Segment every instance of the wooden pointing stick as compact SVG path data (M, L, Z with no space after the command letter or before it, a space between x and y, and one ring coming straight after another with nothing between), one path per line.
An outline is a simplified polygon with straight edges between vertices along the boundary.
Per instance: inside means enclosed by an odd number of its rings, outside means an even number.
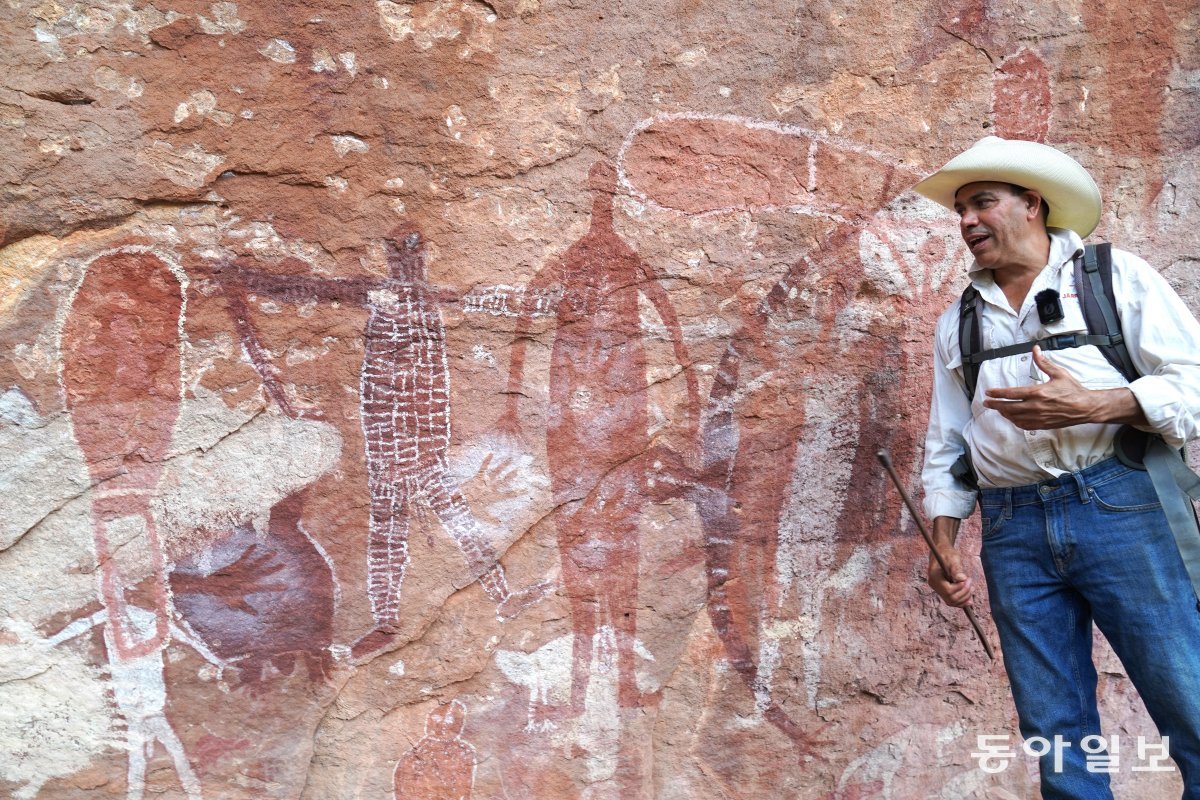
M931 552L945 575L951 574L943 558L935 546L931 535L898 476L891 461L889 453L886 449L882 449L877 452L877 457L886 470L917 525ZM962 608L989 658L995 660L995 655L993 649L970 606L963 606Z

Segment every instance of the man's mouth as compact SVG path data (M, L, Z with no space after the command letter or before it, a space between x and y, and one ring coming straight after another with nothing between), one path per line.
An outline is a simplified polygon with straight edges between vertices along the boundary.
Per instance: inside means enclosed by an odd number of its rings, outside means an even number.
M974 232L967 234L964 238L966 243L971 252L975 253L984 243L990 239L990 234L983 232Z

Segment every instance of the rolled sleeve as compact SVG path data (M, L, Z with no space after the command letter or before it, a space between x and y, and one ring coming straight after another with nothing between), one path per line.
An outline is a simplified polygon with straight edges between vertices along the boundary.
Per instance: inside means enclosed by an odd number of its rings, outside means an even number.
M1181 447L1189 441L1200 437L1200 352L1195 344L1200 340L1200 324L1166 280L1140 258L1114 250L1114 291L1129 352L1142 376L1129 385L1148 422L1147 429L1160 435L1173 447Z
M977 503L977 496L975 492L963 490L946 489L930 492L927 488L924 503L924 509L927 517L931 520L939 516L953 517L959 519L968 519L973 513Z
M1129 386L1148 421L1148 430L1160 434L1171 447L1180 448L1198 436L1196 420L1173 379L1163 375L1153 375L1140 378Z

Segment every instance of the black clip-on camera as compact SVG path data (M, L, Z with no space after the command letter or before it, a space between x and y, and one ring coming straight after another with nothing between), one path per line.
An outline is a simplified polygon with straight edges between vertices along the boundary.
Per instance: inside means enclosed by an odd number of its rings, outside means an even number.
M1062 306L1059 293L1053 289L1047 289L1035 294L1035 303L1040 323L1046 325L1063 320L1065 315Z

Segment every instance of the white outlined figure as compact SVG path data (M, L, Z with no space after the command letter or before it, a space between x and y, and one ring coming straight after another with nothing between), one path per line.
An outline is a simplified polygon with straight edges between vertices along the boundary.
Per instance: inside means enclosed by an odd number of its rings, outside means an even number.
M437 707L427 717L424 737L398 760L393 775L393 797L397 800L471 800L477 764L475 747L462 737L466 714L466 706L457 699L448 704Z
M168 623L165 559L161 538L150 506L168 454L181 404L181 351L187 280L182 271L143 247L126 246L93 258L71 300L69 311L60 328L61 378L74 437L85 457L93 486L91 504L94 543L101 597L113 614L110 621L113 648L126 661L161 649ZM150 629L137 633L126 629L125 593L141 576L139 568L151 573L155 620ZM137 558L147 558L149 567L119 553L113 538L123 528L141 524L132 541L139 543Z
M163 639L158 648L129 657L123 654L111 616L112 612L107 608L75 621L47 640L47 645L54 646L83 634L97 625L104 624L104 639L109 661L114 701L126 725L126 738L128 749L127 800L140 800L144 796L147 765L159 742L172 758L180 783L190 800L202 800L201 785L192 768L182 744L165 714L167 694L163 674L163 652L169 639ZM149 641L159 623L157 613L126 603L122 612L127 616L118 630L134 633ZM167 623L168 635L187 644L220 671L226 665L212 653L204 643L172 623Z
M166 700L162 653L171 635L171 607L163 546L151 505L171 443L182 400L182 349L187 279L181 270L144 247L126 246L101 254L88 264L60 328L61 378L73 434L84 455L92 482L91 517L100 598L105 610L70 625L49 641L55 645L103 622L114 696L119 712L126 722L129 756L127 797L136 800L143 796L147 761L160 741L174 760L181 784L191 800L200 799L200 785L164 712ZM126 595L148 573L151 610L130 604ZM182 637L212 662L219 663L201 642Z
M449 373L443 319L427 285L424 241L418 231L400 231L388 245L390 280L369 295L371 311L365 335L366 345L361 375L361 422L365 440L371 503L368 548L368 591L378 632L389 636L398 618L401 586L408 563L408 535L413 502L425 503L457 542L471 570L488 596L497 604L499 616L509 616L530 600L540 599L545 587L533 587L532 594L512 595L499 562L450 471L447 455L451 440ZM354 647L356 658L376 648L376 638L369 634Z

